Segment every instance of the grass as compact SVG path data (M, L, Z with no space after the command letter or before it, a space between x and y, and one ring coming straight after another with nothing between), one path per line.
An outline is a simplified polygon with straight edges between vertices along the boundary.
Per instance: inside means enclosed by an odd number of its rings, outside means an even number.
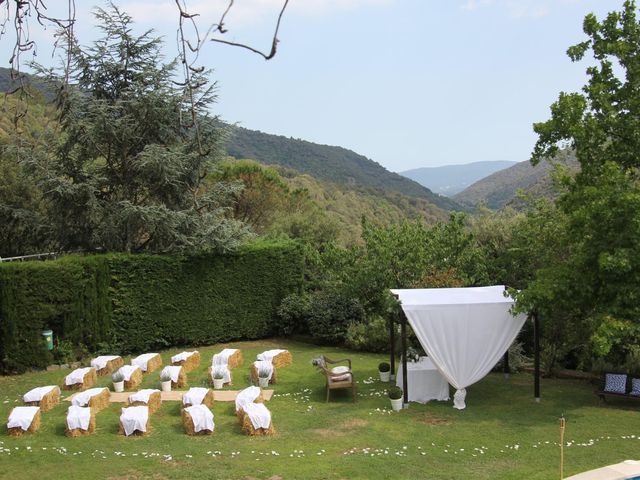
M166 402L152 418L152 432L148 437L126 438L117 434L120 404L114 404L97 415L97 434L88 437L72 438L64 437L64 422L68 401L43 415L40 432L18 438L0 436L0 476L18 479L99 478L126 479L215 478L246 479L260 478L277 479L408 478L446 479L463 478L486 479L546 479L559 477L558 417L564 413L567 423L564 473L568 475L629 459L640 458L640 422L637 403L613 400L603 405L593 393L592 387L584 382L565 380L543 380L541 404L532 399L532 377L527 374L512 375L509 381L494 373L468 389L466 411L453 410L451 402L432 402L426 405L412 404L408 410L392 414L384 390L387 385L377 381L377 366L385 357L281 340L269 340L200 348L203 364L188 375L189 386L203 386L212 354L227 346L242 348L246 364L234 371L234 390L249 385L248 367L257 353L268 348L287 347L293 354L293 366L280 370L274 398L268 402L277 432L273 438L251 438L242 434L231 402L214 404L216 432L210 437L187 437L182 430L179 402ZM358 403L351 403L348 391L332 392L333 401L324 403L324 379L309 362L321 352L335 358L351 357L358 382ZM6 419L12 407L20 404L21 394L36 386L62 383L66 370L0 377L0 413ZM141 388L158 387L158 371L145 376ZM165 366L178 349L162 352ZM99 386L109 386L110 377L99 377Z

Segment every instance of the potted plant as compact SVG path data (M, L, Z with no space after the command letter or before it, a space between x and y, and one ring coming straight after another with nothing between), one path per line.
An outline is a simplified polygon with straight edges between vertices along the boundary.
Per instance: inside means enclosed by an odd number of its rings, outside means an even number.
M124 390L124 382L125 378L123 373L119 371L115 371L112 375L113 386L114 392L123 392Z
M386 362L381 362L378 367L380 379L383 382L388 382L390 379L390 364Z
M266 368L262 367L258 369L258 381L260 388L268 388L269 382L269 376L271 372Z
M390 399L392 408L395 411L400 411L403 407L403 391L400 387L394 386L388 390L388 395Z
M212 371L213 383L214 389L222 389L224 384L224 373L225 373L223 369L217 367Z
M169 372L162 371L160 374L161 390L164 392L170 392L171 390L171 376Z

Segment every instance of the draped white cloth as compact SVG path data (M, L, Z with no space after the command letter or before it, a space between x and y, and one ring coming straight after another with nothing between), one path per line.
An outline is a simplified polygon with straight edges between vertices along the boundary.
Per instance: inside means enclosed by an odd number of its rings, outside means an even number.
M231 373L226 363L224 364L213 364L211 371L211 380L215 379L216 372L220 372L223 376L222 379L225 384L231 382Z
M264 371L268 372L268 379L271 380L272 378L274 368L270 360L259 360L254 362L255 369L259 377L260 373Z
M190 357L196 353L198 352L196 351L192 351L190 352L184 351L171 357L171 361L172 363L176 363L180 361L185 361Z
M209 393L209 388L201 387L192 387L184 394L182 400L184 405L189 404L194 405L198 405L202 404L205 397Z
M98 370L100 370L106 367L108 362L111 361L118 359L121 356L113 355L106 355L104 356L99 356L91 360L91 361L90 365Z
M101 394L104 390L108 391L108 388L99 388L95 388L89 389L79 393L74 396L71 401L73 406L83 406L81 407L87 406L91 398L96 395Z
M132 375L136 370L140 369L140 367L136 365L125 365L121 367L120 367L117 372L121 373L123 376L125 381L130 381Z
M85 375L91 371L94 367L86 367L84 368L79 368L74 370L65 377L65 385L70 386L68 385L73 385L79 383L83 383Z
M212 366L221 365L227 366L228 364L229 357L234 354L239 350L237 349L229 348L225 348L219 353L214 355L212 359Z
M450 384L457 389L454 398L454 408L465 409L466 387L480 380L491 370L512 344L524 323L526 316L522 314L513 317L510 310L515 301L504 294L505 286L429 289L392 290L399 298L409 323L425 351Z
M45 386L43 387L37 387L31 390L23 395L23 402L32 402L41 401L43 397L53 390L57 390L59 395L61 389L57 386Z
M156 353L145 353L147 354L142 354L136 357L131 360L131 364L134 365L139 366L143 372L147 372L147 365L149 361L150 360L156 356L160 354Z
M247 404L252 403L258 398L261 392L260 388L255 386L251 386L246 388L238 393L235 400L235 405L236 411L243 409Z
M185 410L190 416L193 422L195 433L205 430L212 431L214 430L214 415L206 405L200 405L195 405L185 408Z
M286 352L286 350L282 349L271 349L273 350L268 350L261 353L257 355L257 360L263 361L267 361L272 362L273 358L281 353Z
M180 371L181 373L182 366L167 366L165 367L164 367L161 373L161 378L165 374L169 375L170 377L172 382L177 383L179 379Z
M149 414L149 410L147 406L136 406L132 407L122 408L121 412L120 421L123 427L126 437L132 434L137 430L141 432L147 432L147 425Z
M248 403L243 408L246 415L248 415L252 424L255 429L261 428L268 429L271 423L271 413L263 403Z
M157 389L143 389L134 393L129 396L128 401L131 403L137 402L141 402L147 404L149 401L150 396L154 393L161 391Z
M20 428L24 431L28 430L33 420L33 419L40 409L40 407L34 406L20 406L14 408L11 412L7 424L7 428Z
M79 429L87 431L89 428L91 416L91 407L83 407L71 405L68 410L66 421L67 425L70 430Z

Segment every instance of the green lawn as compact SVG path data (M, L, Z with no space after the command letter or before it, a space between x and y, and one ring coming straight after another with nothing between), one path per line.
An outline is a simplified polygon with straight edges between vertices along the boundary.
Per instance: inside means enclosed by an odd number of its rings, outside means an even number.
M151 418L152 432L148 437L126 438L117 434L120 404L98 414L96 435L71 439L64 436L64 420L68 401L44 414L40 432L18 438L0 436L0 478L22 479L97 478L139 479L144 478L246 478L323 479L327 478L488 479L558 479L558 417L563 413L567 420L566 475L629 459L640 459L640 404L615 401L603 405L593 394L591 386L580 381L542 380L542 403L536 404L532 397L532 377L527 374L514 375L508 380L495 373L468 389L466 411L455 411L450 403L411 404L408 410L391 414L384 384L377 381L377 365L385 357L277 340L239 343L201 348L202 365L188 376L191 387L203 385L212 354L226 346L242 348L246 365L233 371L236 390L248 385L248 367L255 355L266 348L287 347L293 354L293 366L279 370L275 396L268 404L278 433L273 437L253 438L243 435L233 412L233 403L214 404L216 431L211 437L187 437L183 432L177 402L167 403ZM334 358L351 357L358 382L358 402L352 405L347 391L334 393L334 401L324 403L324 380L310 364L312 358L323 352ZM62 382L67 370L0 378L0 414L5 420L13 406L20 404L21 395L33 387ZM143 387L158 387L158 371L144 377ZM177 350L162 352L165 365ZM108 386L110 377L101 377L98 385Z

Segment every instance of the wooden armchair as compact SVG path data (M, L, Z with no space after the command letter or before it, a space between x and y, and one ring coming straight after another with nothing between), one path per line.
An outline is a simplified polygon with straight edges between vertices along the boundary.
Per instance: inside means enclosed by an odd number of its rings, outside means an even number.
M355 382L351 366L351 359L333 360L323 355L322 355L317 365L318 369L325 375L326 381L326 400L328 403L331 390L338 389L345 389L350 388L352 391L353 403L356 399ZM344 362L348 363L348 367L344 365L335 365Z

